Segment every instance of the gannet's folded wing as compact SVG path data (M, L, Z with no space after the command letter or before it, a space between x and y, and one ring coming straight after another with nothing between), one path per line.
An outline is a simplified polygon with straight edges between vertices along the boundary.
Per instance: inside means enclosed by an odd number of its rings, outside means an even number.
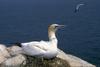
M34 41L34 42L22 43L23 47L27 47L28 49L28 47L32 48L35 47L33 48L38 48L42 50L47 51L49 48L49 43L45 41L39 41L41 42Z
M33 45L33 44L30 45L41 49L45 51L48 51L50 44L49 46L49 42L44 41L40 41L39 43Z
M36 47L42 50L46 51L49 50L45 48L37 45L33 46Z
M24 49L25 54L30 55L38 56L42 56L44 54L49 50L45 48L41 45L40 46L38 42L38 44L29 44L29 42L26 46L26 42L23 46L23 51Z

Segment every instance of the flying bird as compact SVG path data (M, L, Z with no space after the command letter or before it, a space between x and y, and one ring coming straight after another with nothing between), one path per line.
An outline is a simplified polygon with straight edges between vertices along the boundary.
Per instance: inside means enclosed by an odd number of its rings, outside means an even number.
M83 4L77 4L74 12L76 12L74 13L78 12L80 7L86 4L81 3Z
M50 59L48 58L52 58L56 56L58 52L57 49L58 51L57 44L58 46L58 41L56 37L56 34L55 34L57 30L64 27L64 25L55 24L51 24L48 28L48 33L49 41L42 41L44 40L39 41L35 41L23 43L15 43L19 46L22 47L22 48L24 52L24 54L32 56L42 57L46 58Z

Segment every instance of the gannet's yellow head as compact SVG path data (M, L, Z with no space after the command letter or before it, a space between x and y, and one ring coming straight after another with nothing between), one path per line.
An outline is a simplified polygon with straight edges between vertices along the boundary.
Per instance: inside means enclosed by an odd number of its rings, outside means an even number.
M66 27L65 26L65 25L53 24L52 23L49 27L49 31L55 32L60 28Z

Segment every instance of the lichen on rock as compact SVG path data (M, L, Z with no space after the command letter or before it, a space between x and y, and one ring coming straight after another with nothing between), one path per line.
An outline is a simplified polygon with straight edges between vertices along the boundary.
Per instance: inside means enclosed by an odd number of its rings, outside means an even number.
M29 56L28 57L26 61L26 65L22 65L22 67L70 67L70 66L66 61L56 57L52 59L48 59L40 58Z

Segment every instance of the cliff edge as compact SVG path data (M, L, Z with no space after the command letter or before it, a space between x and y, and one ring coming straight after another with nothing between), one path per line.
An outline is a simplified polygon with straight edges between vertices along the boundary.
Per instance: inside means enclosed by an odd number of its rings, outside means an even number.
M62 51L63 50L58 49L58 53L57 57L56 57L52 59L48 59L40 58L29 56L22 54L22 48L21 48L17 46L6 47L5 45L0 44L0 67L96 67L96 66L89 63L88 62L81 59L77 57L70 54L67 54Z

